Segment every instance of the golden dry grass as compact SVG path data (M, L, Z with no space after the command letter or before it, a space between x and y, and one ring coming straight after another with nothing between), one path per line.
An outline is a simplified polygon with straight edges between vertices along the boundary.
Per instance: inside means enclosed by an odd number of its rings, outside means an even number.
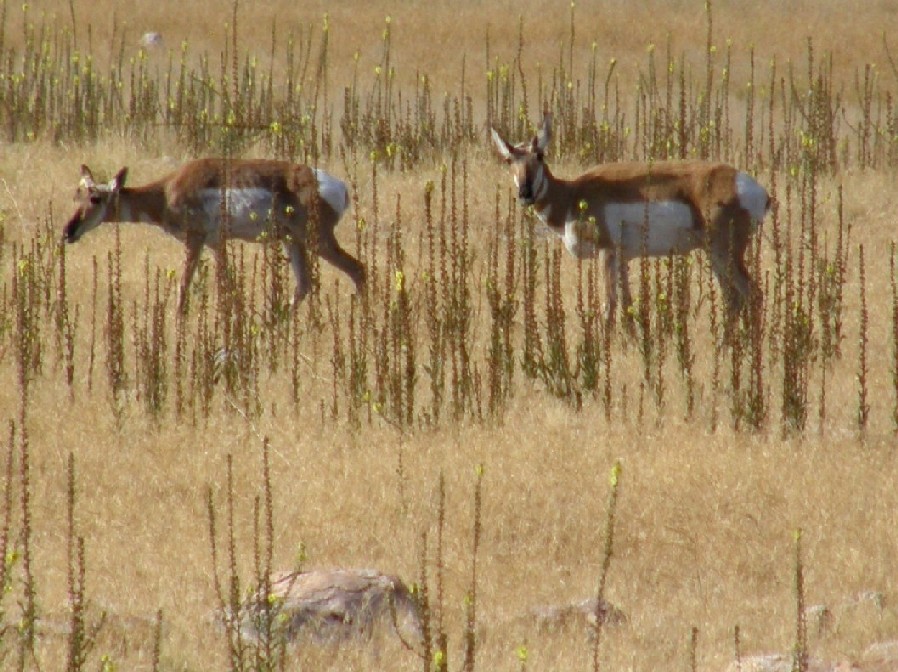
M261 436L270 437L276 569L293 567L302 546L309 566L374 567L414 580L419 575L420 532L436 533L436 483L443 474L447 493L445 563L451 670L460 667L464 602L472 566L473 491L478 464L485 467L477 604L482 628L477 657L481 669L519 669L517 647L526 646L528 669L588 668L590 646L583 631L542 634L519 618L535 606L573 602L593 594L601 564L609 469L619 458L624 472L607 598L628 615L628 624L604 632L601 663L609 669L687 669L690 629L698 627L698 669L717 672L733 657L733 627L739 625L743 652L788 651L795 639L794 531L803 529L807 600L836 608L837 626L828 637L811 636L812 654L827 658L856 657L868 644L898 636L894 599L880 609L844 606L860 590L896 595L896 456L892 422L889 257L896 204L894 172L856 172L821 181L819 227L834 237L836 184L842 183L851 236L844 355L828 373L826 421L818 423L819 365L811 376L811 425L804 436L783 440L775 422L757 434L728 429L726 401L718 398L721 426L710 432L712 341L697 336L696 379L701 381L696 418L685 422L683 388L670 367L665 409L657 410L647 393L643 422L636 421L640 360L635 348L615 349L615 405L609 422L598 399L588 398L579 412L517 373L513 398L501 422L468 420L401 432L377 417L359 431L323 412L331 401L330 335L303 341L302 405L294 410L285 373L262 376L261 415L249 421L219 393L209 420L175 422L170 412L152 420L132 397L119 420L111 413L101 357L94 368L95 390L87 391L85 367L92 255L104 264L115 235L102 229L66 251L71 299L81 310L74 400L51 356L32 389L29 411L35 577L40 613L48 630L66 614L66 462L71 451L76 459L78 532L85 537L89 614L110 613L90 660L108 655L118 669L149 669L152 619L163 611L162 670L226 670L225 643L208 621L214 605L205 497L210 485L223 512L226 455L233 455L241 574L251 577L252 504L260 489ZM331 91L338 94L358 51L363 69L378 63L385 16L392 17L394 63L401 83L427 72L438 90L457 91L463 52L475 97L481 95L486 27L494 57L509 62L517 46L518 16L523 16L529 64L554 63L570 33L569 5L464 2L240 3L240 46L266 58L273 18L280 30L331 21ZM808 34L818 54L832 54L838 81L851 88L855 68L869 61L890 77L878 32L893 18L890 3L871 3L863 15L842 2L719 2L714 3L715 42L734 44L734 82L744 73L750 44L760 64L775 58L804 67ZM126 139L105 139L92 146L11 145L2 147L0 205L5 227L4 248L30 240L40 220L64 221L81 161L108 173L128 164L133 185L158 176L187 155L175 145L147 153ZM667 45L702 67L706 22L703 3L666 0L639 8L615 0L576 7L577 62L587 63L594 40L604 58L618 58L623 89L631 85L650 45ZM192 54L221 51L232 6L162 0L127 8L104 0L75 7L80 44L90 23L93 48L101 56L114 28L136 38L147 29L160 31L171 49L186 41ZM425 265L417 260L425 182L439 179L439 167L426 164L412 174L381 174L379 206L385 229L401 193L408 277L420 279ZM121 231L129 349L131 302L143 296L144 264L180 272L183 248L156 230L134 226ZM472 249L487 253L497 187L508 179L485 146L468 153ZM858 309L857 243L867 250L871 424L862 442L855 431ZM299 652L289 664L313 669L420 668L414 655L391 648L379 660L363 653ZM20 409L14 358L7 350L0 360L0 418L16 420ZM50 669L62 654L64 637L47 635L38 643L42 669ZM370 174L361 174L357 187L362 218L372 218ZM567 309L572 312L576 266L568 257L562 260ZM30 8L66 26L69 5L53 2ZM481 315L475 348L483 356L489 321ZM10 8L8 39L15 41L21 13ZM324 286L331 292L337 274L323 267ZM346 222L337 233L348 245L354 235ZM347 306L347 285L342 279L336 295ZM570 176L578 166L560 164L555 172ZM3 278L10 277L8 252L3 254ZM475 284L477 306L483 306L482 284ZM763 262L771 267L768 237Z

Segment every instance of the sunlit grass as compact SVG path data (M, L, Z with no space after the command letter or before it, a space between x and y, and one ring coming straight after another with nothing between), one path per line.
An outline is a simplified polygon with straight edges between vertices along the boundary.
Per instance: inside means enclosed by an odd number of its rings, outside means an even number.
M25 669L113 665L120 669L224 669L238 667L210 616L216 607L209 533L210 510L235 543L226 572L247 590L260 580L259 544L272 543L270 567L375 567L429 586L435 632L449 639L438 660L460 669L468 656L486 670L594 665L586 631L540 632L526 617L535 606L576 602L600 592L629 616L627 625L601 631L601 663L640 670L677 665L719 669L733 657L733 628L738 624L742 654L795 647L795 529L802 528L802 600L843 610L839 628L828 639L808 632L813 656L857 656L868 643L895 636L895 612L843 608L859 590L893 592L896 326L893 231L896 109L882 11L850 19L839 3L756 6L749 21L741 5L664 3L654 9L506 4L315 6L231 4L216 11L160 3L119 13L112 5L5 8L0 87L0 377L0 409L8 423L0 533L8 589L0 598L0 628L2 662ZM556 115L551 167L567 177L598 161L694 157L725 160L753 172L778 201L756 240L750 268L765 292L729 344L724 342L720 294L703 255L633 265L637 336L604 329L600 265L571 259L512 198L510 179L487 145L490 124L513 138L525 138L546 108ZM350 183L353 202L336 235L369 268L369 289L359 297L326 265L315 271L320 290L291 314L275 297L289 295L292 279L277 249L232 244L230 266L238 293L222 293L212 263L199 272L187 321L174 314L182 245L141 224L96 230L74 247L57 245L82 161L111 174L128 164L133 182L150 181L192 155L269 156L320 164ZM291 651L287 667L381 666L365 652L337 656ZM623 467L615 509L606 512L607 472L619 460ZM388 653L389 669L426 666L398 645ZM145 29L165 36L161 50L139 49Z

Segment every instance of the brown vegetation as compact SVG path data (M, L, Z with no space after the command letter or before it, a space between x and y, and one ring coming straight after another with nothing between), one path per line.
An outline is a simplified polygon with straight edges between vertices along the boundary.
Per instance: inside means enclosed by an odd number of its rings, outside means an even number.
M857 659L868 646L898 636L895 601L898 296L893 228L898 160L898 75L885 29L893 18L888 3L872 3L863 13L838 2L660 2L641 8L613 1L548 11L544 3L229 3L138 3L3 4L0 21L0 415L8 427L0 453L0 667L14 669L225 669L378 667L387 669L696 668L721 671L739 654L797 651L796 661ZM748 258L763 291L730 341L723 338L722 302L703 257L633 263L636 336L603 329L599 265L570 259L517 204L487 137L491 125L510 138L529 135L546 107L555 114L552 169L568 177L601 160L718 158L755 174L777 202ZM200 263L186 320L175 311L182 245L147 227L108 227L73 248L59 243L81 162L108 176L124 165L135 183L153 180L192 157L285 158L323 167L349 183L353 204L335 231L343 246L364 261L370 279L361 298L333 268L312 266L316 291L293 313L288 265L274 247L230 243L228 275ZM252 649L210 625L210 612L236 606L278 570L372 566L412 584L422 604L426 662L400 645L374 656L370 650ZM540 606L578 604L593 597L626 613L626 623L597 632L529 628L520 618ZM806 605L838 605L869 590L886 598L875 608L845 611L832 628L807 627ZM148 30L162 34L163 46L140 47Z

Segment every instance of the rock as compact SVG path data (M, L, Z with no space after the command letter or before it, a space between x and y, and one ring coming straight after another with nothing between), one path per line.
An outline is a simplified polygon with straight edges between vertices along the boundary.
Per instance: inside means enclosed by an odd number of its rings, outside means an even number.
M886 605L886 598L884 592L873 590L865 590L857 593L851 596L842 604L842 608L846 610L854 608L854 609L868 607L877 612L880 616Z
M862 655L860 661L860 667L865 672L898 672L898 640L891 640L889 641L875 643L869 646Z
M542 606L530 610L524 620L534 622L538 630L544 632L550 632L576 628L588 629L592 631L596 625L596 598L588 598L570 604ZM598 611L602 624L614 626L625 624L627 620L626 615L620 610L607 602L603 601Z
M886 604L886 597L883 592L872 590L865 590L851 595L845 599L831 604L817 604L806 607L804 612L809 634L824 638L838 632L844 633L847 629L851 629L863 631L869 628L870 624L882 620Z
M726 672L792 672L794 662L792 654L762 654L743 657L740 661L732 661L726 668ZM859 669L857 665L845 660L833 662L810 658L807 666L808 672L855 672Z
M327 644L355 641L370 641L376 634L395 633L409 648L419 648L422 641L422 629L418 602L399 578L368 569L352 570L335 569L300 572L282 572L272 575L270 593L266 596L257 592L241 606L238 628L245 641L258 643L264 635L266 614L271 620L271 633L291 643L308 642Z
M148 48L161 48L163 45L163 39L161 33L150 31L152 32L147 32L142 35L139 42L141 47Z

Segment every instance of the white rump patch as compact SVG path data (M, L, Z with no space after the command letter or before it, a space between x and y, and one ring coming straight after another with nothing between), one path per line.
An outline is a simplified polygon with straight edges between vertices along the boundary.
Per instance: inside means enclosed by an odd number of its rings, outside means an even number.
M608 232L615 247L619 246L625 256L640 256L644 253L650 256L666 255L672 253L684 253L696 248L702 242L695 234L693 216L690 207L682 202L669 200L646 203L613 203L606 205L604 214Z
M348 190L345 183L341 180L319 169L313 169L315 173L319 186L319 195L332 207L340 218L349 206L349 197Z
M741 207L747 211L755 222L762 220L766 214L769 198L766 191L755 179L744 172L739 171L735 178L735 188L738 198Z

